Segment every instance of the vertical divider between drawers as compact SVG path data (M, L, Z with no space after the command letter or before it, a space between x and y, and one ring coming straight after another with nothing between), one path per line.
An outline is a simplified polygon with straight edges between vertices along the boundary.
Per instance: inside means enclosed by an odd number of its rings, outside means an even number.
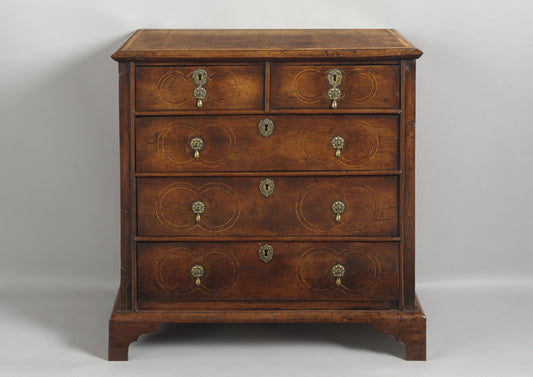
M270 99L270 62L266 60L265 65L265 71L264 92L264 108L265 112L269 112L270 111L269 107Z

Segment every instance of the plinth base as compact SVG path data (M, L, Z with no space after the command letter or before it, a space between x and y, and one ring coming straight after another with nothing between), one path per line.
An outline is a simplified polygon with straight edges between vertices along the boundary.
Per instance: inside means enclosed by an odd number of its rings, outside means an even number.
M121 311L114 308L109 324L109 352L108 360L113 361L128 361L128 349L130 344L138 339L140 335L156 331L162 323L328 323L373 323L379 332L391 335L398 341L405 343L406 353L406 360L426 360L426 318L417 299L415 310L278 310L184 310L162 311Z

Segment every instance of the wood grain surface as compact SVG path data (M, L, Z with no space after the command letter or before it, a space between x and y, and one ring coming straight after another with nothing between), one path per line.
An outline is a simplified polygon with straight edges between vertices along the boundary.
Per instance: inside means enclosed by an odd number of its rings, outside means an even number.
M337 86L341 94L337 109L375 108L384 109L399 108L400 103L399 82L399 65L355 65L328 64L290 65L279 63L271 65L270 104L271 109L330 109L332 101L328 97L328 91L332 88L327 79L328 72L333 69L339 70L342 74L341 84Z
M194 110L203 111L213 109L262 109L264 105L264 64L254 65L244 65L218 66L208 65L157 67L136 67L136 110ZM192 76L197 69L204 69L207 73L207 82L203 87L207 91L201 110L197 106L197 101L192 94L197 86L193 81Z
M314 242L290 243L273 242L266 238L264 242L205 243L199 242L173 243L138 243L139 299L143 301L206 301L297 300L397 301L399 296L398 273L398 243ZM259 247L265 243L273 247L272 259L265 263L259 257ZM345 269L340 286L336 286L336 279L332 273L332 267L340 263ZM191 274L191 268L195 265L200 265L205 269L199 285L195 285L195 279ZM367 307L372 308L372 304L367 303Z
M262 177L195 177L179 179L175 178L137 178L138 234L142 236L198 236L202 237L219 236L322 236L398 236L398 180L397 176L351 177L277 177L273 179L275 192L267 198L258 189ZM331 203L338 200L344 202L346 207L340 222L336 222ZM191 206L196 200L205 203L205 213L201 215L201 221L197 224Z
M217 172L230 171L241 172L264 171L313 171L380 170L384 171L398 169L399 159L399 116L330 115L296 116L268 116L199 116L177 117L142 117L136 119L136 171L141 173L196 172ZM199 153L199 158L195 159L189 142L196 137L203 139L203 148ZM259 131L260 121L269 119L273 125L272 133L268 136L262 136ZM344 138L344 145L338 158L330 141L336 136Z
M407 41L397 31L390 29L331 29L311 30L300 29L282 30L270 29L172 30L160 30L141 29L132 35L111 57L116 60L157 61L184 59L348 59L416 59L423 53Z
M121 223L121 283L109 325L109 360L127 360L129 344L143 334L153 332L164 322L348 322L373 323L377 329L405 343L407 360L426 360L426 318L415 296L415 59L423 53L391 29L326 30L138 30L112 56L119 64ZM203 69L208 78L201 86L207 93L200 108L193 93L200 87L193 79L193 72ZM339 70L343 80L331 84L327 72ZM328 93L333 87L341 91L334 109ZM202 144L196 157L190 143L193 138L201 138ZM337 152L332 143L333 137L341 137L345 142ZM342 202L345 210L334 214L333 202ZM201 275L192 276L195 268Z

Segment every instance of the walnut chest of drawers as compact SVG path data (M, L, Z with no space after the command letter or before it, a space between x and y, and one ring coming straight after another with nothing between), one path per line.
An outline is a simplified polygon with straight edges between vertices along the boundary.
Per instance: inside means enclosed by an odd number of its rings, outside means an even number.
M426 319L415 296L414 261L415 61L422 53L393 30L138 30L111 56L119 62L121 181L121 283L109 327L109 360L127 360L128 346L142 334L152 332L162 323L213 322L343 322L372 323L406 345L406 359L425 360Z

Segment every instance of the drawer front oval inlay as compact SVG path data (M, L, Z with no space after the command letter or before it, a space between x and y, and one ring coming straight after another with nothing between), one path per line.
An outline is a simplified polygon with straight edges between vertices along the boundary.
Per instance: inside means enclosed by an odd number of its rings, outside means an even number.
M230 289L235 285L238 280L238 263L231 254L218 251L196 252L190 249L184 248L175 248L168 251L157 259L154 272L157 284L162 290L169 292L174 295L186 295L196 290L211 294L216 294ZM191 268L195 266L201 266L202 270L201 283L197 285L194 278L191 277Z
M356 121L347 122L340 127L332 120L326 118L321 120L315 127L311 127L304 129L299 139L301 147L308 158L325 164L329 163L333 163L337 161L351 167L361 167L366 165L374 158L379 149L379 136L377 131L370 123L363 121ZM342 137L343 140L342 151L337 158L329 146L324 144L323 140L329 138L330 140L336 137Z
M297 263L297 273L300 284L307 289L323 291L330 291L338 289L349 294L371 294L380 281L381 277L381 264L378 257L359 251L353 251L347 250L339 251L329 248L315 248L307 251L300 257ZM337 285L331 271L332 267L340 264L343 268L342 283Z
M323 78L323 74L318 70L313 68L308 68L310 69L305 69L297 73L291 83L292 91L297 98L303 102L309 104L314 104L320 102L321 96L322 98L322 93L316 91L313 84Z
M197 226L208 231L217 232L223 231L232 227L239 217L241 208L239 198L237 194L230 186L220 183L208 183L199 187L183 182L177 182L164 187L159 193L155 203L155 213L160 224L171 230L182 231L193 228ZM196 202L200 202L204 204L204 212L202 212L201 221L195 221L195 216L191 216L191 205Z
M167 159L173 163L180 165L192 163L195 160L194 155L191 151L190 142L193 138L200 136L203 143L201 157L199 157L203 164L210 166L218 166L231 157L235 143L235 136L231 129L225 127L221 124L213 125L206 124L199 127L194 127L194 125L180 122L175 122L160 133L154 136L158 151Z
M342 223L348 224L349 228L358 232L365 230L367 228L380 217L381 208L379 196L372 187L365 185L357 185L340 188L327 183L317 183L307 187L298 198L296 209L299 221L308 229L314 232L325 232L340 225L340 221L335 221L335 217L331 216L331 204L339 200L343 202L349 203L343 213L342 218Z
M189 99L190 94L184 91L177 90L180 88L185 86L187 79L182 72L169 72L160 78L157 84L157 92L160 98L165 102L170 103L175 105L179 105L185 102Z

